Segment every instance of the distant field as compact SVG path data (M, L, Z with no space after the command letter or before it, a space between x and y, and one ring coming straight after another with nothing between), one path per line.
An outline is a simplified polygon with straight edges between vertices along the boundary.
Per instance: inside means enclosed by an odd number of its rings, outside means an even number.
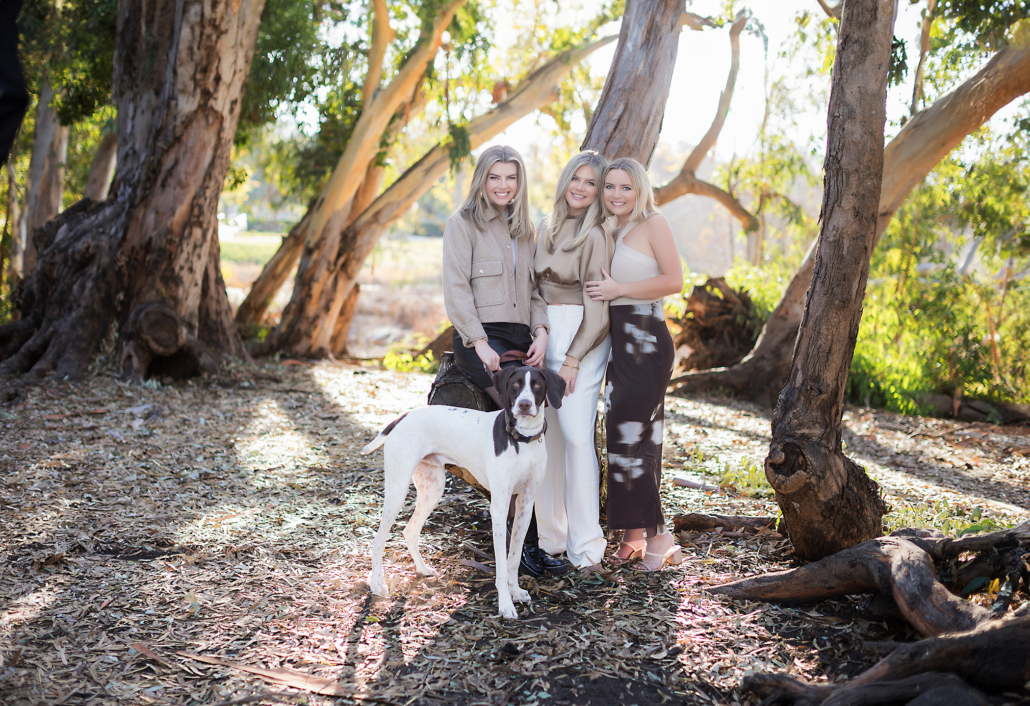
M243 232L230 236L220 238L221 256L221 261L242 264L251 264L264 265L274 254L279 248L282 236L278 234Z

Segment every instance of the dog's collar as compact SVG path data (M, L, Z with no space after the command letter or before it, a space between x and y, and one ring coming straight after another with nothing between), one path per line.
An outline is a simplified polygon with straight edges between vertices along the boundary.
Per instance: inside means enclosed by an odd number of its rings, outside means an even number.
M503 411L505 419L505 431L516 441L526 443L534 441L541 438L547 430L546 418L544 421L541 431L532 436L527 436L518 432L507 409Z

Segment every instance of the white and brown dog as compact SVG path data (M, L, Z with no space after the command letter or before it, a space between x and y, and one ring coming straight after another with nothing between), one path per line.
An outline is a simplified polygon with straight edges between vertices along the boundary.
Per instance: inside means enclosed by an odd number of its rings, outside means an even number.
M385 483L382 521L372 545L371 592L384 597L390 593L383 575L382 559L387 537L404 502L412 478L417 491L416 505L403 534L418 573L430 577L437 572L425 564L418 548L418 538L423 525L444 494L447 463L466 468L491 494L491 510L499 615L508 618L518 617L512 601L529 602L530 594L518 586L518 571L524 538L529 525L535 493L545 471L546 457L544 405L561 406L566 382L551 371L525 367L506 367L492 377L502 397L503 410L491 413L446 406L430 406L409 412L392 422L361 451L365 455L385 444ZM507 515L511 496L517 494L511 545L505 555Z

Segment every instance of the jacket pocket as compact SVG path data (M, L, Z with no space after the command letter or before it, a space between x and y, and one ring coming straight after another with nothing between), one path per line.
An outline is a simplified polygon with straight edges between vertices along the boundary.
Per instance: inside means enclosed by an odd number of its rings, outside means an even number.
M501 305L505 303L505 290L502 264L500 260L480 260L472 262L472 269L470 281L476 308Z

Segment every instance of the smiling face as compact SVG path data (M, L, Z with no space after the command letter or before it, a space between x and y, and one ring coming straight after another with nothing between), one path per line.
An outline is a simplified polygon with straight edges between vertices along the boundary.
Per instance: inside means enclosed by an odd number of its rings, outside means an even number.
M589 165L584 165L579 167L575 173L565 194L565 198L568 206L568 215L575 217L582 215L597 198L597 186L593 168Z
M620 169L611 169L605 177L604 196L605 205L610 212L619 218L620 222L629 217L632 213L636 203L636 194L629 173Z
M516 163L497 161L489 168L486 179L485 189L488 201L498 209L503 209L514 199L518 189L518 167Z

